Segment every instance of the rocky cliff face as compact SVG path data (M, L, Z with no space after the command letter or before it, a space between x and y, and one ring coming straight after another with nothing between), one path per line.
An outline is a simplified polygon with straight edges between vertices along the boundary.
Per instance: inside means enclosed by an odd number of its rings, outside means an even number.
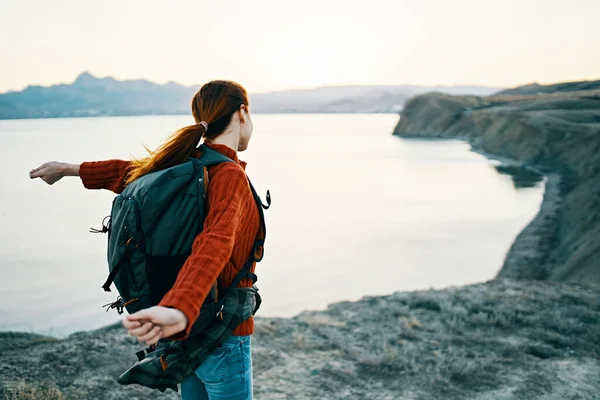
M521 234L509 252L500 276L517 278L546 279L570 282L600 282L600 89L545 93L537 87L538 95L507 95L487 97L458 97L435 93L418 96L406 104L393 134L403 137L457 138L469 141L475 150L511 159L518 163L536 168L547 174L545 199L540 213Z

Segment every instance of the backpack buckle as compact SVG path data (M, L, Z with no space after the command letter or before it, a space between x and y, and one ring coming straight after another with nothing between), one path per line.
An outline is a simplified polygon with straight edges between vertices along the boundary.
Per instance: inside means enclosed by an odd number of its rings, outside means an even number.
M223 318L222 315L222 310L224 309L224 305L221 305L221 307L218 312L217 312L215 316L218 317L220 316L221 320Z
M254 254L253 254L256 261L258 261L262 260L264 252L264 247L262 246L257 246L254 250Z

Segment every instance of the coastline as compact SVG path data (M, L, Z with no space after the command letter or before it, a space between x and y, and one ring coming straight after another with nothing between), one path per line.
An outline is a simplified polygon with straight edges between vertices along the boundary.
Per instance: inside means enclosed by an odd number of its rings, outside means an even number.
M545 182L544 197L538 213L516 238L506 255L504 264L497 276L521 279L536 279L578 283L600 283L600 269L596 261L600 256L600 168L600 94L568 92L560 94L524 96L498 96L486 98L471 96L449 96L438 92L415 97L407 103L393 134L402 138L455 139L469 142L472 150L487 157L543 174Z
M505 164L533 170L544 177L544 189L543 198L537 213L521 232L517 236L507 251L503 265L498 273L496 278L527 279L543 280L547 279L552 268L547 266L547 259L552 245L556 240L556 232L558 228L557 220L563 203L564 196L562 187L564 179L559 173L550 170L541 165L534 165L520 162L517 160L496 155L477 147L472 141L467 140L471 145L471 150L491 160L498 160Z
M471 151L481 155L492 161L498 161L502 165L531 170L543 177L544 187L543 197L538 211L532 219L516 237L507 250L503 264L495 278L526 279L534 279L539 280L548 278L551 268L545 266L550 248L556 240L557 220L563 201L564 196L562 187L564 178L558 173L550 170L541 165L535 165L524 163L512 158L488 152L479 147L473 139L466 136L453 138L445 137L421 137L417 135L409 135L395 134L402 139L433 141L457 140L469 143Z
M497 155L484 150L468 139L460 139L467 141L471 146L471 150L486 157L490 160L498 160L504 164L532 170L544 177L544 191L539 210L533 218L517 236L507 251L503 265L495 278L528 279L534 279L538 280L547 279L551 269L547 265L547 260L551 245L556 241L556 232L558 228L557 220L562 206L564 195L562 191L562 184L564 179L559 173L551 171L541 165L527 164L511 158Z
M544 191L539 210L533 218L517 236L507 251L503 265L495 278L528 279L542 280L547 278L551 268L547 268L546 263L551 246L556 239L556 232L558 228L557 220L563 202L562 183L564 179L559 173L550 171L542 166L524 163L512 158L500 156L483 150L470 140L467 138L459 140L466 140L471 146L471 150L486 157L490 160L498 160L504 164L532 170L544 177Z
M545 185L543 199L538 212L529 224L520 232L507 252L503 266L496 277L519 279L533 279L540 280L547 279L553 267L548 267L548 254L555 243L558 226L557 219L561 209L563 198L561 191L562 177L555 173L547 173L545 177Z

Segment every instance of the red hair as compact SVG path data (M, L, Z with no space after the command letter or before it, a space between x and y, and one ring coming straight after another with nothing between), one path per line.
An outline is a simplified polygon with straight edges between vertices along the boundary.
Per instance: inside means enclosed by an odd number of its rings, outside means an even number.
M193 97L191 107L196 124L184 127L173 133L159 148L154 151L147 149L149 154L146 158L132 160L132 166L129 172L126 182L128 184L146 174L164 169L180 164L189 158L203 137L208 140L212 140L222 133L229 124L234 113L239 110L242 105L249 106L247 91L240 85L232 81L224 80L216 80L204 84ZM208 125L208 131L199 123L204 120Z

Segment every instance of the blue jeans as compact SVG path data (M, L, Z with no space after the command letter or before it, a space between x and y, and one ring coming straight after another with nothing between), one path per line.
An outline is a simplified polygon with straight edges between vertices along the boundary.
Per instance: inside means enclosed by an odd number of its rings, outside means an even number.
M213 351L197 369L181 383L181 392L182 400L252 400L252 370L251 347L251 336L231 336L219 347Z

